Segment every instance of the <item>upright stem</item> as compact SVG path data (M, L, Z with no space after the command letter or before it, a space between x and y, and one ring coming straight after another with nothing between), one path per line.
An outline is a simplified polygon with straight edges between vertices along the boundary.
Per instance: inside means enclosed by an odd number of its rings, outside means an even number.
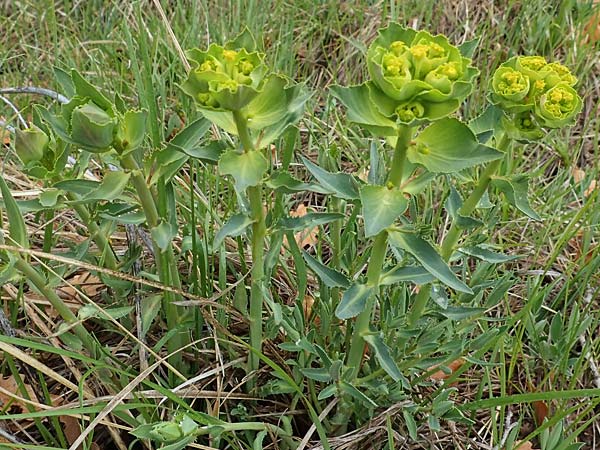
M503 158L490 162L489 164L481 175L476 186L459 210L459 214L463 216L467 216L471 215L488 188L492 178L502 163ZM408 315L408 321L409 325L414 325L418 319L422 316L431 293L431 284L422 286L416 297L412 307ZM445 262L449 260L461 236L461 229L454 220L449 230L442 242L441 247L441 255ZM509 137L505 134L498 145L498 149L505 151L510 142Z
M144 177L136 160L129 153L121 159L123 167L131 171L132 183L138 195L147 220L148 226L151 230L160 224L160 218L154 197ZM153 239L153 251L158 274L162 283L169 286L180 287L181 285L171 245L164 253ZM175 299L171 292L164 292L164 305L168 329L175 329L180 324L184 312L173 303ZM182 353L177 351L187 343L183 333L177 333L168 341L167 348L168 352L174 355L169 361L177 368L182 368Z
M375 302L376 293L387 250L387 243L388 235L386 230L382 230L375 238L367 270L367 283L374 291L367 301L366 306L361 314L357 318L353 330L347 365L356 369L354 377L358 376L364 352L364 335L369 332L369 323L372 315ZM408 127L402 126L398 131L398 137L395 148L388 180L394 187L398 188L401 184L408 146L412 135L412 130Z
M255 351L260 353L262 348L262 340L263 288L265 284L264 261L264 250L266 231L265 214L263 208L262 185L248 187L247 190L252 222L252 241L251 245L252 257L251 284L250 306L249 310L250 318L250 345ZM240 140L245 152L256 151L247 127L247 118L239 111L234 111L233 115ZM248 371L253 371L259 369L259 358L256 353L250 352L248 359Z
M117 270L118 262L109 241L96 222L90 218L90 214L86 206L75 202L73 205L76 212L89 231L91 240L98 246L101 253L101 258L103 258L104 264L108 269ZM69 199L76 200L73 196L69 195Z

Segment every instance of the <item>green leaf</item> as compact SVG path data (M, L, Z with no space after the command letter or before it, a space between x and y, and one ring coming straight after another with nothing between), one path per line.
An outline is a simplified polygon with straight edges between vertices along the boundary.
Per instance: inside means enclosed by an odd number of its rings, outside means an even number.
M8 219L8 225L10 240L23 248L28 248L29 244L26 225L22 215L16 202L13 197L9 188L5 181L4 177L0 174L0 191Z
M62 193L62 191L53 188L49 188L41 193L39 197L40 203L43 206L49 208L56 206L59 198Z
M177 235L178 231L176 227L171 224L167 222L161 222L159 225L151 229L151 233L153 241L157 244L161 251L164 252L171 244L173 240Z
M58 67L54 67L53 70L55 78L58 83L62 89L67 98L72 98L75 94L75 88L72 80L70 75L66 72Z
M315 183L305 183L295 178L287 172L276 171L271 174L270 178L266 181L266 185L272 189L281 191L285 193L305 192L306 191L314 192L324 194L328 194L330 191Z
M360 195L362 206L362 212L365 225L365 236L368 237L374 236L394 223L394 221L408 208L408 201L403 192L397 189L389 189L383 186L365 185L360 188Z
M452 185L451 188L450 193L445 203L445 207L448 211L450 215L455 222L459 228L466 229L478 227L484 224L480 221L473 218L461 215L459 212L463 204L463 200L457 190Z
M173 137L173 139L167 143L166 150L174 150L183 152L191 156L195 156L191 153L195 149L200 146L202 139L210 127L211 123L205 118L200 118L191 123Z
M452 320L458 321L483 313L487 310L483 308L459 307L449 307L439 313Z
M80 199L71 203L81 204L86 203L102 201L112 201L119 197L127 185L131 174L121 171L116 171L112 172L108 172L104 177L101 183L93 190L86 194Z
M338 390L336 384L331 384L333 385L328 386L320 392L319 393L317 399L320 401L324 400L331 397L336 394Z
M170 149L176 150L184 153L193 158L195 158L205 162L216 164L225 150L231 147L224 142L220 141L212 141L207 144L190 148L184 148L171 145Z
M410 438L414 441L418 441L419 438L418 433L418 427L413 415L406 409L402 410L406 426L408 430Z
M99 90L82 77L80 73L76 70L72 68L71 73L71 78L77 95L84 98L89 98L98 106L105 110L113 110L113 105L108 98L101 94Z
M322 263L305 251L302 251L305 260L309 268L314 271L322 282L327 286L331 288L336 287L348 288L350 285L350 281L341 273L328 267Z
M349 121L359 124L376 136L393 136L397 135L397 124L382 114L371 99L368 87L366 83L361 85L349 87L344 87L335 85L330 87L331 94L342 102L347 109L347 117Z
M253 221L251 218L246 215L242 214L236 214L229 219L220 229L215 236L212 246L214 252L219 247L224 239L228 236L236 237L242 235L244 231Z
M188 160L189 156L183 153L178 152L168 148L164 148L153 153L153 157L155 161L156 170L153 172L149 183L151 186L156 184L161 178L168 182L171 180L174 175L178 173L181 168Z
M528 186L529 178L525 175L518 175L511 177L504 177L496 176L492 178L493 185L503 192L510 204L514 206L533 220L541 221L541 217L531 208L528 198Z
M278 224L282 229L290 231L305 230L303 229L311 228L326 224L334 221L343 219L345 214L337 213L308 213L300 217L284 217L278 220Z
M459 248L459 251L464 254L475 257L484 261L495 264L498 263L502 263L520 258L520 255L506 255L491 251L488 248L481 245Z
M405 282L411 282L417 284L424 284L429 283L435 280L435 277L422 267L418 266L404 266L395 268L383 274L380 279L379 285L390 285Z
M301 373L308 378L316 381L323 382L331 382L332 380L331 376L327 368L305 368L304 369L300 369Z
M36 162L42 160L44 154L49 142L49 138L44 131L34 125L25 130L15 129L15 150L22 162L26 165L31 162Z
M379 405L355 387L349 383L345 381L339 381L339 387L341 391L349 395L360 402L365 403L375 408Z
M343 320L352 318L360 314L366 306L367 301L374 291L373 287L355 282L345 291L339 304L336 309L335 313L336 317Z
M375 355L381 366L394 381L399 381L404 377L390 353L388 346L384 342L382 332L377 334L368 334L364 336L364 340L370 345L375 352Z
M458 48L462 56L466 57L471 59L480 41L480 37L476 37L466 42L465 42L458 46Z
M219 172L223 175L232 175L235 181L235 186L238 192L244 192L247 187L259 185L269 166L268 162L264 155L259 151L255 150L243 153L233 150L223 153L218 163Z
M411 145L408 150L407 157L411 162L421 164L431 172L446 173L458 172L464 169L486 162L502 158L504 154L496 149L480 144L476 137L467 125L454 118L445 118L434 123L421 132L415 140L415 145Z
M71 138L80 146L91 152L101 153L109 150L113 142L116 125L114 118L110 117L105 111L92 102L89 102L83 105L78 106L72 111L71 122Z
M424 240L414 233L399 231L394 231L389 233L390 243L407 251L412 254L415 259L437 279L457 291L472 294L473 292L467 285L460 281L444 261L431 244Z
M70 193L75 194L79 196L84 196L89 194L95 190L100 186L100 182L95 181L91 180L81 179L75 179L71 180L65 180L54 183L53 187L64 191Z
M332 173L325 170L310 161L307 158L301 157L302 161L309 171L328 192L335 195L340 198L353 200L359 198L359 194L356 181L352 175L344 173Z
M486 142L501 129L501 120L504 115L503 110L497 106L490 104L482 114L469 122L469 127L475 135L477 135L478 140L483 144Z

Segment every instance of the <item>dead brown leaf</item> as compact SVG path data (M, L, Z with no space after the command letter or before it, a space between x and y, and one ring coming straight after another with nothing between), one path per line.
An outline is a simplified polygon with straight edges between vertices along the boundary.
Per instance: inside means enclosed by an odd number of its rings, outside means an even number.
M439 381L447 379L450 375L459 369L465 362L464 358L459 358L446 365L451 371L449 374L441 370L435 372L430 376L430 380ZM430 367L430 370L434 368L439 367L438 365Z
M534 411L535 420L537 425L540 426L549 415L549 410L548 406L545 402L541 401L534 401L532 404Z
M69 416L60 416L60 421L63 425L63 432L70 446L80 436L81 432L79 421L75 417ZM90 448L93 450L100 450L100 447L94 441ZM80 450L84 447L82 445L78 446L78 450Z
M17 408L20 413L30 412L27 407L26 399L23 395L21 390L14 376L11 375L6 378L0 376L0 403L4 409L5 405L10 404L12 408ZM25 383L24 386L30 401L38 403L38 401L34 389L29 384ZM34 410L40 410L36 406Z
M515 448L515 450L534 450L532 445L531 442L527 441L523 441L525 442L519 442Z
M97 276L93 275L89 272L83 272L76 275L72 278L68 280L68 284L59 288L57 292L60 297L66 300L78 300L84 302L85 300L80 297L80 292L89 298L93 298L98 295L100 291L105 287L101 280Z
M581 42L584 43L594 44L596 42L600 40L600 10L596 9L596 11L585 26L582 33ZM594 0L593 4L596 6L600 3L600 0Z
M318 241L318 227L314 227L299 231L295 233L295 240L298 246L303 249L306 249L314 247ZM290 211L290 217L302 217L311 212L302 202L295 210ZM284 236L284 242L287 246L287 240Z
M586 174L585 171L577 167L573 167L571 170L571 174L575 183L579 183L584 180Z

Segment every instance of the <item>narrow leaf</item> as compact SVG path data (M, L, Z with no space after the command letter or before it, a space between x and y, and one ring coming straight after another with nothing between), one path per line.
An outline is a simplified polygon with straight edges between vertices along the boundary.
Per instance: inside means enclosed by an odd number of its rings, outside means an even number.
M503 192L510 203L533 220L541 221L541 217L531 208L528 198L528 184L529 178L525 175L518 175L511 177L493 177L492 182L497 188Z
M389 233L389 239L392 244L405 250L412 254L417 261L434 276L440 281L458 291L472 294L474 292L465 284L459 280L437 252L432 245L415 234L401 231L395 231Z
M388 346L384 343L382 332L377 334L369 334L364 336L364 340L372 347L375 352L375 355L381 366L386 372L395 382L400 380L404 377L390 353Z
M350 288L345 291L341 300L335 312L336 317L343 320L345 319L349 319L358 315L364 310L368 299L373 294L373 288L364 284L354 283Z
M483 246L479 245L478 246L464 247L459 249L460 252L467 255L472 256L487 262L496 264L497 263L502 263L520 258L520 255L505 255L500 253L494 252Z
M0 191L8 219L8 226L10 239L23 248L28 248L29 244L26 226L18 206L11 193L11 192L2 175L0 175Z
M301 157L304 164L309 171L328 192L341 198L353 200L359 198L359 194L356 182L352 175L344 173L332 173L325 170L310 161L307 158Z
M322 263L305 251L303 251L303 255L306 262L310 269L314 271L325 285L331 288L336 287L348 288L350 286L350 282L344 275L337 271L328 267Z
M225 238L225 237L230 236L235 237L240 236L249 225L253 222L251 218L246 215L242 214L236 214L229 219L221 228L217 233L214 238L213 245L212 244L213 251L217 249L221 244Z

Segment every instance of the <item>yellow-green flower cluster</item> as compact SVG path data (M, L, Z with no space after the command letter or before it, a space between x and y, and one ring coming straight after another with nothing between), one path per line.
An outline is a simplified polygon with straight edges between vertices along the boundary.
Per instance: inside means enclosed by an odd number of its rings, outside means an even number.
M256 51L250 52L243 48L230 48L212 44L207 50L193 49L187 52L188 59L192 62L193 66L186 81L182 84L182 89L193 98L200 109L219 110L240 110L256 97L264 85L267 69L263 62L264 55Z
M505 119L505 126L508 131L530 139L542 137L540 127L557 128L572 124L582 107L582 101L573 87L577 82L577 78L571 74L570 70L559 62L548 63L546 59L540 56L519 56L512 58L500 66L494 74L491 87L491 98L493 102L509 113L515 113L514 117Z
M449 43L448 39L442 35L434 36L425 31L417 31L405 28L397 24L393 24L380 31L378 38L371 44L367 56L369 73L372 81L368 83L372 102L383 115L400 123L411 123L442 118L454 112L472 90L472 81L479 71L470 65L470 59L462 56L458 48Z

